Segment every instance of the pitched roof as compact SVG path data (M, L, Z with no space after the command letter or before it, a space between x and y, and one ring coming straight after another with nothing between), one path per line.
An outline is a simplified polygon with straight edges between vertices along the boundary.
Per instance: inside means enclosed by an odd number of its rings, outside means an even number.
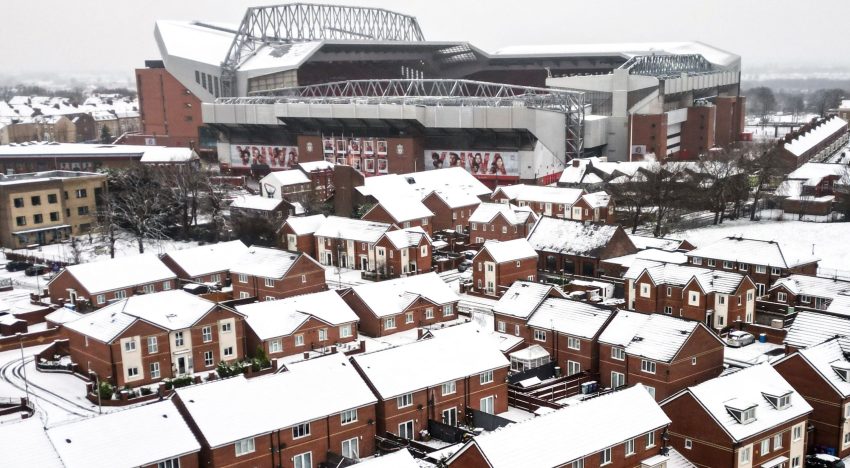
M318 228L323 224L326 219L326 216L322 214L315 214L317 215L305 216L291 216L286 219L285 224L290 226L293 231L296 235L302 235L315 233Z
M638 261L633 263L624 275L625 279L637 280L645 271L656 285L671 285L683 287L694 279L705 293L712 293L733 294L738 288L746 276L736 273L668 263L662 263L647 261Z
M629 238L638 249L647 249L652 248L670 252L677 251L685 240L670 238L645 236L633 234L628 234Z
M524 281L516 281L510 287L502 296L493 308L493 312L520 318L525 319L529 317L537 308L553 291L557 291L553 286L546 284ZM563 297L559 292L559 296Z
M668 402L679 397L686 392L690 393L720 427L736 442L746 439L781 424L791 421L811 412L812 408L770 364L762 363L727 374L688 388L660 403L664 407ZM735 419L727 408L744 409L755 406L755 420L743 425ZM766 394L772 395L790 393L791 406L784 409L774 408L765 397Z
M42 421L39 417L32 417L15 422L7 421L0 425L0 440L3 440L5 447L14 449L5 450L3 454L3 466L14 467L65 468L57 453L51 443L44 429Z
M498 264L529 258L537 258L538 254L531 245L525 238L520 238L502 242L493 240L485 242L482 249L474 256L477 257L484 251L488 252L493 260Z
M830 338L839 335L845 335L850 336L850 319L821 313L804 311L799 311L794 321L788 330L784 343L788 346L800 349L815 345L823 342Z
M265 340L288 335L295 331L298 327L312 316L332 326L336 326L359 321L358 317L343 299L334 291L325 291L317 293L302 295L276 300L259 302L236 306L237 311L246 315L245 321L261 340Z
M166 280L176 280L176 275L154 254L143 254L68 266L65 270L74 276L81 285L93 295L100 293Z
M833 388L844 398L850 397L850 382L846 381L835 371L835 367L850 369L850 339L846 336L841 336L830 339L822 343L797 351L801 358L808 362L815 371Z
M420 226L386 232L384 235L392 244L395 248L399 249L418 246L422 239L425 238L430 245L432 242L430 237Z
M273 195L278 198L282 197L279 187L298 184L306 184L310 183L310 180L301 170L293 169L291 170L275 171L271 172L260 180L260 186L262 187L266 184L273 184L277 190Z
M813 128L799 136L790 142L784 143L784 148L792 154L798 157L805 153L833 135L843 130L846 130L847 122L837 116L833 116L820 122Z
M382 317L401 313L409 306L421 297L439 305L444 305L460 300L456 293L434 272L422 274L373 283L367 283L355 286L352 289L360 298L378 317Z
M431 193L438 197L450 208L457 208L476 205L482 203L478 196L465 190L462 190L446 187L434 189ZM427 198L429 194L422 198Z
M432 217L435 214L423 204L418 198L402 197L396 195L378 198L378 205L372 208L373 210L379 206L383 208L396 222L403 222Z
M607 207L611 200L611 196L607 193L603 191L598 191L583 195L581 198L586 201L591 208L602 208Z
M47 434L66 466L70 467L117 468L145 466L199 451L200 445L173 403L168 400L119 411L73 422L48 429ZM120 434L120 437L108 437L114 435Z
M553 298L546 298L534 312L528 322L529 326L541 329L552 330L565 334L581 338L591 339L599 334L614 312L607 308L588 303L569 299Z
M366 178L362 187L356 187L358 191L365 195L378 196L383 193L395 193L399 195L410 195L415 192L421 200L432 191L440 189L459 190L475 196L490 195L492 191L465 169L457 167L453 167L402 174L391 174Z
M248 248L239 240L235 240L228 242L222 242L215 244L204 245L192 248L172 251L166 253L173 261L191 277L195 277L228 270L234 259L247 252Z
M599 338L599 342L623 347L628 354L656 361L671 362L701 324L698 322L657 314L648 315L634 312L620 311L608 325ZM722 347L722 343L718 340L717 346Z
M465 340L458 340L436 334L431 338L423 339L409 344L365 354L356 355L352 359L357 365L382 399L387 399L462 378L509 366L509 362L497 348L488 344L483 338L471 336ZM400 365L403 363L416 365Z
M260 195L240 195L233 200L230 205L231 208L248 209L263 211L275 211L283 202L283 200L279 198L271 198Z
M688 258L684 253L675 251L672 252L653 248L641 250L633 254L630 254L619 257L611 258L604 260L607 263L616 264L627 269L642 262L646 264L650 262L666 263L684 265L688 263Z
M530 207L519 207L514 205L501 203L481 203L473 212L470 216L469 223L490 223L500 213L506 221L512 225L517 225L526 223L530 218L535 222L538 217Z
M669 425L670 420L641 383L634 386L598 397L478 436L467 442L467 446L476 445L492 468L548 468L556 466L566 466L569 462L596 454L604 449ZM457 452L453 458L458 457L461 452Z
M502 192L511 200L515 200L572 205L585 193L582 189L520 184L514 185L497 187L494 193Z
M288 371L254 378L249 380L242 376L177 389L177 394L184 403L189 414L211 447L215 448L244 438L266 434L273 431L375 403L375 396L354 368L341 353L334 354L287 365ZM240 395L240 404L233 404L233 395Z
M527 237L535 250L556 253L589 257L594 257L599 255L602 249L607 246L619 228L619 226L615 225L585 223L577 221L543 216L539 219Z
M727 237L716 242L696 249L686 253L689 257L696 257L709 258L782 268L791 268L820 260L811 253L780 246L779 242L755 239L748 239L740 237Z
M781 286L785 288L796 295L805 295L824 298L834 298L840 294L845 293L850 293L850 282L846 282L835 279L804 275L795 274L776 280L770 289L772 290Z
M403 448L397 451L367 459L351 466L353 468L420 468L420 466L408 450Z
M374 243L387 231L391 228L390 224L371 221L333 216L328 216L315 231L315 236L319 237L338 238L357 241Z
M243 254L234 261L230 269L232 273L242 273L254 276L269 278L283 278L297 261L303 257L305 261L318 264L310 257L302 253L295 253L282 250L256 246L252 246Z

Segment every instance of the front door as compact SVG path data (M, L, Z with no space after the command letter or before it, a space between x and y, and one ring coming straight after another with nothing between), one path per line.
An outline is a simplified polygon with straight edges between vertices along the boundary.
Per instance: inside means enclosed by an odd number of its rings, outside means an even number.
M446 410L442 411L442 423L452 426L457 426L457 408L451 408Z
M331 252L326 252L326 259L325 264L328 265L333 265L333 256Z
M186 357L180 356L182 357L178 357L177 362L177 371L178 375L182 375L187 373L187 364Z
M361 256L360 259L360 269L364 271L368 271L368 258L365 256Z
M347 256L343 254L342 253L339 257L339 266L342 268L347 268Z

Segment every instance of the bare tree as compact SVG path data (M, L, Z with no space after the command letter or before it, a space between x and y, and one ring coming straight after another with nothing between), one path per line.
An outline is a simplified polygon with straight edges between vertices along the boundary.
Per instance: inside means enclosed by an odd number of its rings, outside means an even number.
M752 182L753 208L750 214L750 220L756 220L759 204L765 192L778 185L781 179L793 169L783 156L781 147L774 141L758 143L750 147L750 151L746 152L740 161L743 170L753 178Z
M139 253L144 253L144 240L149 239L168 239L167 229L172 207L174 202L171 191L161 186L159 179L151 167L143 165L136 165L114 175L110 188L114 196L114 203L111 211L118 224L128 230L133 236L137 242Z
M669 230L669 222L672 214L683 207L695 193L695 188L692 184L692 179L686 168L685 164L678 162L671 162L666 164L654 163L647 168L641 171L646 183L641 187L647 199L648 204L655 208L655 217L653 225L653 235L658 238Z
M737 207L742 203L742 198L746 198L747 177L739 163L741 157L738 151L722 150L707 155L701 159L698 165L698 172L695 176L699 182L699 188L707 207L714 215L713 224L722 224L725 217L727 207L730 203Z

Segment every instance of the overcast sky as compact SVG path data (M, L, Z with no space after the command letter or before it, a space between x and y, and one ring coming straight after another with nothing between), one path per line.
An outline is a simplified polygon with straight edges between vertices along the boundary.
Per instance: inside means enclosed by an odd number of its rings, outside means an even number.
M578 43L699 40L741 55L746 69L774 64L783 67L806 65L821 69L831 67L850 68L847 21L850 16L850 0L819 0L808 2L796 0L412 0L403 1L370 0L326 2L311 0L317 2L382 7L417 16L426 38L436 40L463 40L489 51L508 45ZM247 7L274 3L240 0L2 0L0 33L0 72L117 72L131 76L131 69L143 66L144 59L160 58L152 35L156 19L199 20L239 23Z

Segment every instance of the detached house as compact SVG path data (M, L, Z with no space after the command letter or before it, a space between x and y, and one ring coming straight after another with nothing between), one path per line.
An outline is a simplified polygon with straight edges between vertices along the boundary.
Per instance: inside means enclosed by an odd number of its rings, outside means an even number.
M271 359L313 350L326 348L355 340L357 336L358 317L335 291L324 291L316 293L301 295L278 300L253 303L236 306L237 311L245 315L247 343L249 353L261 347Z
M657 314L649 315L631 312L620 311L607 326L599 338L599 369L601 384L606 387L613 388L640 383L659 401L687 387L717 377L724 370L724 343L711 331L700 322L689 321Z
M600 266L600 261L638 252L633 243L619 225L594 224L577 221L547 217L541 217L528 235L528 240L539 255L539 269L550 272L595 277L606 274Z
M573 211L573 207L586 192L582 189L564 188L560 187L517 184L519 185L503 186L497 187L490 199L497 203L512 203L521 207L529 206L537 215L580 220L586 219L582 210Z
M296 253L256 246L251 246L247 252L237 259L230 269L232 281L233 299L242 299L255 297L261 300L275 300L297 295L327 290L324 268L308 255L301 253Z
M377 433L390 432L404 439L419 440L420 431L428 428L428 420L434 420L454 427L466 420L467 409L493 414L503 413L508 409L507 386L508 361L500 351L483 339L474 337L464 340L456 340L436 335L409 344L370 353L354 355L351 361L378 397L377 412Z
M672 422L669 427L670 444L695 464L699 466L742 468L749 467L777 468L782 467L803 467L806 452L807 424L812 408L794 388L769 364L763 363L733 372L685 389L662 401L660 405Z
M702 322L715 329L719 330L729 326L734 322L753 323L755 308L755 287L748 276L736 273L664 263L650 262L636 262L625 274L625 300L628 309L644 313L660 313Z
M178 389L173 400L201 443L201 466L247 468L262 466L315 467L330 463L335 466L344 461L350 463L375 452L375 396L351 364L340 353L287 365L287 371L248 380L243 376ZM234 398L239 398L239 403L234 405Z
M526 239L517 239L503 242L495 241L486 242L483 247L472 259L473 278L473 285L471 291L475 294L498 297L505 291L517 280L536 281L538 256L536 252Z
M497 203L481 203L475 210L469 218L469 231L470 243L481 244L489 240L506 241L526 237L539 218L529 207L518 207L514 205Z
M756 293L759 297L764 295L771 284L776 280L794 273L816 276L819 259L809 252L785 248L776 242L738 237L727 237L716 242L690 251L686 253L692 265L723 271L736 272L747 275L751 278L756 287Z
M397 228L387 223L353 219L334 216L328 216L314 232L316 249L314 258L324 265L368 271L373 271L376 265L375 250L375 244L384 233Z
M316 256L316 245L314 233L326 219L325 215L321 214L298 217L292 217L288 218L279 231L281 245L287 250L293 252L302 252L312 256ZM318 261L321 258L315 257Z
M410 198L401 196L395 197L384 196L373 207L362 216L362 220L391 224L401 228L420 227L430 235L432 231L431 221L435 214L419 200L415 198Z
M200 246L193 248L173 251L166 253L160 257L161 261L173 271L181 281L200 283L216 283L223 285L227 283L229 275L229 270L234 261L249 250L240 240L227 242Z
M60 333L62 337L68 339L71 357L81 368L95 372L102 380L109 377L116 386L130 385L135 386L151 384L166 378L206 371L214 371L217 363L245 358L243 316L232 309L182 291L168 291L160 293L132 296L63 324Z
M105 307L108 303L135 295L169 290L177 288L177 276L157 256L148 254L106 260L69 266L49 281L47 286L52 303L66 301L71 304L96 308Z
M830 451L841 459L850 455L850 358L850 340L845 336L830 339L820 344L800 350L772 364L775 369L813 408L809 423L814 427L810 444L820 451Z
M633 387L602 396L472 438L447 460L448 468L541 468L564 467L571 468L594 467L629 468L636 467L655 468L687 466L671 463L681 460L678 454L666 452L663 434L671 421L639 383ZM718 467L727 465L711 465Z
M451 230L462 234L468 226L471 215L481 203L480 199L468 191L443 188L432 191L422 199L422 203L433 213L432 226L433 232Z
M431 272L432 260L432 241L429 235L419 227L414 227L399 230L389 231L383 234L375 244L375 268L380 276L392 278L402 276Z
M457 304L460 298L435 272L380 282L358 285L342 293L342 297L360 319L360 330L368 336L377 337L412 329L440 322L449 321L457 319Z

